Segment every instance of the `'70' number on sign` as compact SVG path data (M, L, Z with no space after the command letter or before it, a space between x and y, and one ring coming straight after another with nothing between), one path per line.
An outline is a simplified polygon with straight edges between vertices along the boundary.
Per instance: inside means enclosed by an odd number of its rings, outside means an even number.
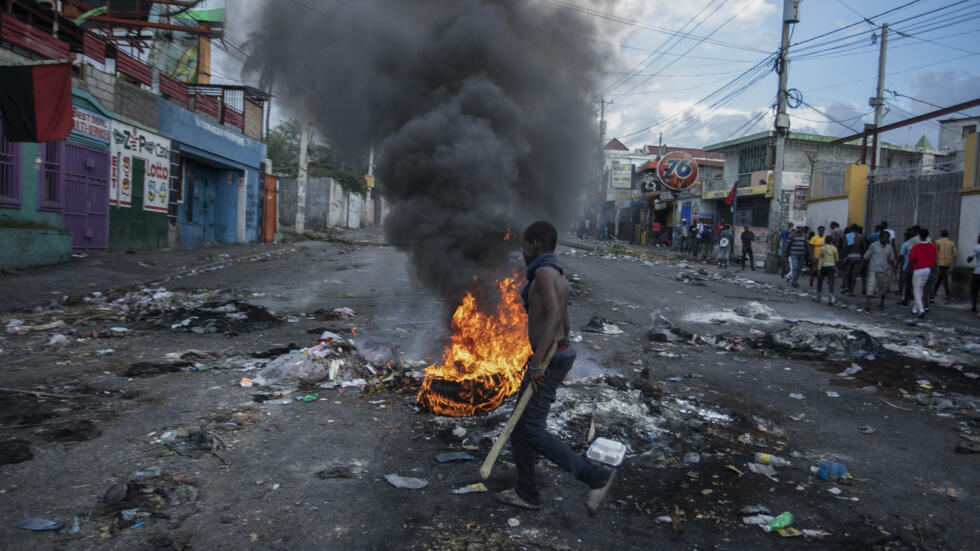
M668 179L676 177L677 178L683 180L689 177L693 170L690 161L686 159L669 159L665 162L667 163L667 168L665 171L665 175Z

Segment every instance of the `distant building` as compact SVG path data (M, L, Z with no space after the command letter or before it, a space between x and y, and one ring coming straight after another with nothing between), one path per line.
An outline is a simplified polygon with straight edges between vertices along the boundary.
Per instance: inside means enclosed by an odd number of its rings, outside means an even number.
M705 151L723 153L725 157L723 180L702 194L704 201L713 201L724 222L733 221L736 226L750 226L763 233L770 224L770 215L774 210L777 224L785 222L803 223L812 218L814 213L808 212L807 201L811 194L811 180L818 179L820 196L844 193L843 184L844 166L858 162L862 157L861 140L855 140L839 145L830 145L837 137L792 132L787 136L781 194L775 192L771 175L775 160L775 132L770 130L723 142L706 146ZM883 168L916 165L940 153L936 150L883 143L880 164ZM734 214L728 206L720 206L734 182L737 182L737 209ZM837 221L844 224L847 217L829 213L827 217L837 216ZM817 216L823 222L824 214Z
M972 118L953 118L940 120L939 142L938 149L944 152L959 152L963 151L965 147L966 137L971 134L976 134L980 123L980 117Z
M710 218L712 214L701 211L701 190L708 182L720 179L724 164L724 154L710 153L694 148L648 145L632 150L615 137L604 146L603 178L599 185L597 201L591 212L600 225L604 220L616 229L615 234L618 238L635 242L642 242L643 234L656 219L663 228L669 228L680 223L681 218L694 219L702 215ZM699 168L698 178L693 186L681 192L673 192L658 182L656 173L661 156L675 151L688 153L695 159Z

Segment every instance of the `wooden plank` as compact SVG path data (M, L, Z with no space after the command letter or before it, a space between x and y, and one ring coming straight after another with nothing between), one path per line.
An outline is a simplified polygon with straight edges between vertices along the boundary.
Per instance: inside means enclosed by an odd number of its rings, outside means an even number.
M533 384L529 383L522 395L511 416L500 435L495 442L480 469L480 473L483 479L488 478L497 459L504 445L509 438L534 392ZM557 351L557 341L549 349L541 365L545 370Z

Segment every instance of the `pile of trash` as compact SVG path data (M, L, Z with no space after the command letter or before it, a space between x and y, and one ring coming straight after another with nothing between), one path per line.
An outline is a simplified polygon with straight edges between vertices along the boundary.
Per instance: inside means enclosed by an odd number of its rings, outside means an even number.
M886 352L879 342L867 332L843 326L798 321L786 329L771 333L768 344L773 348L784 350L794 355L812 356L817 358L844 361L882 357Z

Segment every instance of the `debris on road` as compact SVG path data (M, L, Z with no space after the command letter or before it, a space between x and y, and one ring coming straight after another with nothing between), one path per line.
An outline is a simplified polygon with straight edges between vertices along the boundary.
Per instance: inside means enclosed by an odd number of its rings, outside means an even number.
M385 479L393 486L397 488L419 490L417 489L422 489L428 486L428 481L419 478L405 477L395 474L386 474Z
M35 517L26 519L18 523L17 527L22 529L34 531L60 531L65 527L62 523L45 519Z
M624 332L613 322L604 318L594 315L583 329L583 331L611 335L620 335Z

